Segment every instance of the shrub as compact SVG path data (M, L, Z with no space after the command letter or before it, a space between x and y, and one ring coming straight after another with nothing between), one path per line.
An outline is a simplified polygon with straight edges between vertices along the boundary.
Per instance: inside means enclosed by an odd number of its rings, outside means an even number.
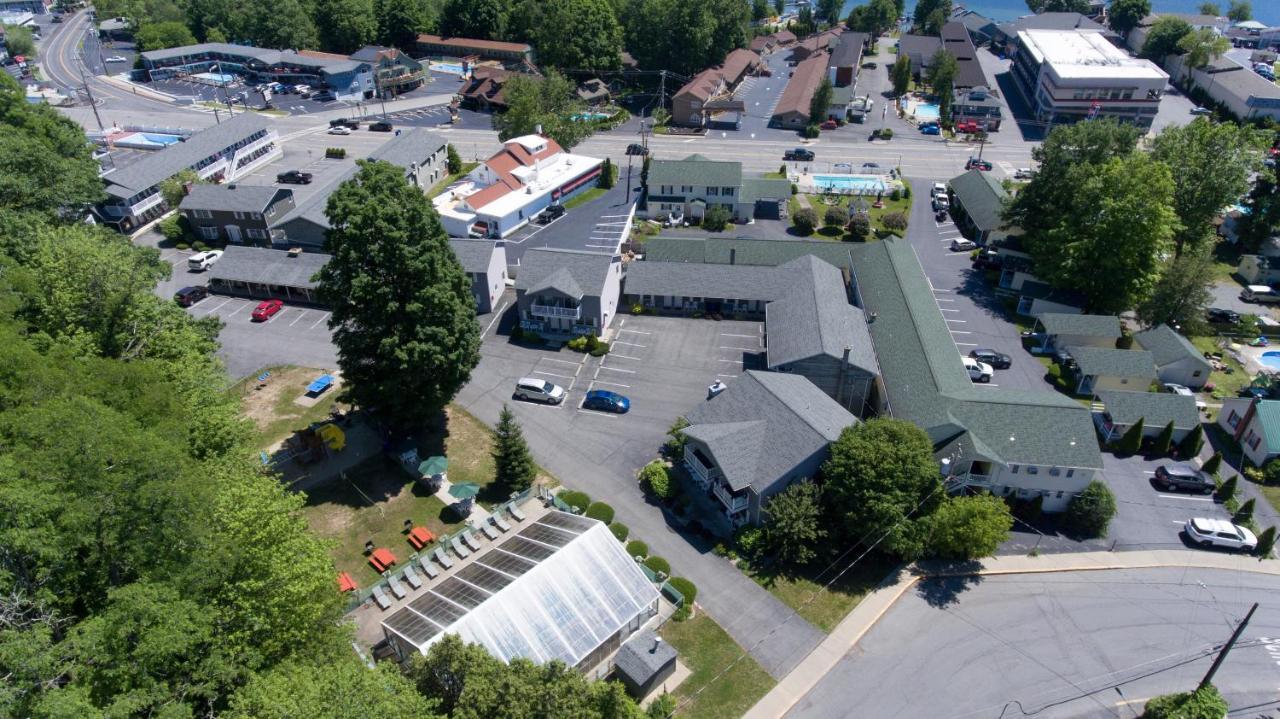
M671 479L669 471L665 464L659 460L653 460L640 471L639 479L644 490L661 500L670 500L675 494L674 484Z
M620 542L625 542L629 534L629 527L626 525L619 522L614 522L609 525L609 529L618 540Z
M595 347L589 350L589 355L596 357L601 357L609 353L610 347L608 343L602 342L598 342Z
M1216 475L1219 471L1222 460L1222 456L1220 452L1216 452L1202 465L1202 470L1208 474L1212 475Z
M903 188L903 196L906 200L911 198L911 189L909 184L904 183ZM899 167L899 175L902 173Z
M1238 475L1232 475L1220 484L1214 495L1215 500L1224 503L1234 498L1237 489L1238 479Z
M606 524L611 523L615 513L613 508L606 503L597 501L590 504L584 513L586 517L598 520Z
M1263 474L1262 483L1269 485L1273 485L1280 484L1280 460L1273 459L1263 466Z
M896 201L901 199L901 193L899 189L895 187L890 193L890 201Z
M1178 450L1180 455L1184 458L1191 458L1198 455L1203 444L1204 435L1202 426L1197 424L1193 430L1187 434L1179 444Z
M704 214L702 224L703 229L712 232L718 232L723 230L727 227L731 220L732 216L729 210L722 206L717 205L707 209Z
M696 600L697 592L696 585L690 581L682 577L671 577L668 583L683 596L687 604L691 604Z
M1068 506L1064 519L1067 528L1081 537L1093 538L1105 536L1109 523L1116 513L1116 504L1115 497L1107 486L1098 480L1093 480L1082 492L1072 499Z
M1118 444L1118 451L1123 454L1130 455L1136 454L1140 450L1144 429L1144 420L1140 418L1122 437Z
M192 245L193 249L199 252L202 252L208 249L208 245L202 241L195 241Z
M851 218L846 228L850 235L850 239L861 241L865 241L871 233L871 224L869 218L861 213Z
M1232 521L1237 524L1247 524L1252 521L1255 508L1255 498L1248 498L1233 515Z
M572 351L583 352L587 352L587 336L579 336L570 340L566 343L566 347Z
M643 558L648 556L648 548L646 543L640 540L633 540L626 543L626 550L628 555L634 557L638 556Z
M1162 457L1168 454L1171 445L1174 428L1174 424L1172 420L1162 429L1153 444L1153 455Z
M1158 696L1148 701L1142 715L1142 719L1223 719L1229 708L1228 704L1213 684L1194 691Z
M802 208L796 212L793 218L793 225L804 235L812 234L818 225L818 217L816 211L811 208Z
M847 221L847 212L842 208L838 206L831 206L826 208L823 218L824 224L828 226L843 226Z
M668 561L659 556L650 556L644 560L643 564L653 572L670 576L670 566Z
M801 137L808 139L818 138L820 134L820 128L816 125L807 125L801 132Z
M1270 555L1276 542L1277 530L1275 526L1271 526L1258 535L1258 542L1256 552L1258 556L1265 558Z
M179 250L188 250L190 246L185 242L179 242L175 244L175 248Z
M784 162L779 169L777 173L786 178L787 174L787 167Z
M908 218L903 212L892 212L886 214L881 218L881 222L887 229L894 230L905 230L908 224Z
M670 456L679 457L683 455L684 449L687 439L681 430L691 425L686 418L682 416L676 419L669 428L666 433L669 438L664 444L664 449Z
M644 314L646 308L641 304L637 303L637 304L632 305L631 310L632 314L639 315Z
M581 511L585 511L591 504L591 498L585 493L571 490L561 492L558 496L562 502Z
M183 240L186 236L185 218L181 214L175 213L158 223L158 229L167 241L177 242Z
M329 159L344 159L347 153L345 148L335 147L330 147L325 149L325 157Z
M880 131L880 136L885 139L891 139L894 134L893 130L890 128L885 128Z
M675 622L682 622L690 618L691 612L688 606L681 606L673 613L671 618Z
M763 528L754 526L744 526L738 530L735 536L735 542L741 554L749 559L758 559L763 553L767 547L766 534Z
M795 183L791 183L791 193L793 196L798 194L798 185Z

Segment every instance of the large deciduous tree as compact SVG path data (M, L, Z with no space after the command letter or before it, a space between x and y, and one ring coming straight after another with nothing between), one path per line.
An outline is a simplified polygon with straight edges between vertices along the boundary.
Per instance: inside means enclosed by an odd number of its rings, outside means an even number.
M1035 13L1056 12L1068 12L1086 14L1089 12L1089 4L1088 0L1026 0L1027 5L1030 10Z
M872 0L868 4L856 6L850 13L846 21L849 27L856 31L868 33L872 36L873 41L894 27L899 16L893 0Z
M722 62L730 50L745 46L748 38L749 6L741 0L704 0L700 2L687 2L683 0L641 0L637 10L626 17L625 44L643 68L650 69L664 69L689 76Z
M927 72L926 79L938 101L940 118L945 122L950 122L950 109L953 103L953 86L958 70L958 63L954 56L946 50L939 50L934 54Z
M531 30L530 39L539 50L538 59L544 65L572 70L610 70L619 67L622 48L622 30L607 0L527 0L521 5L537 4L539 21Z
M832 516L840 522L845 542L861 541L869 546L878 542L881 549L904 558L916 558L924 551L925 533L918 519L930 513L941 497L941 474L928 436L918 426L902 420L879 418L844 430L831 446L830 457L823 466L824 490Z
M932 26L936 24L936 16L946 18L950 16L952 9L952 0L917 0L912 16L913 30L925 34L936 35L939 29Z
M1202 68L1219 58L1231 48L1230 41L1212 28L1199 28L1181 37L1178 41L1177 46L1178 50L1185 54L1185 67L1192 69Z
M178 21L168 21L143 24L135 34L136 43L143 52L196 44L196 39L186 25Z
M1151 0L1112 0L1107 13L1108 21L1111 28L1122 35L1126 35L1136 27L1140 21L1151 13Z
M829 25L834 26L839 24L840 20L840 15L844 4L844 0L818 0L816 14L819 19Z
M782 564L803 565L812 562L817 556L816 548L826 535L821 519L820 491L817 485L809 481L801 481L793 484L783 491L769 499L765 508L769 516L765 528L765 535L768 548Z
M1234 23L1244 22L1252 19L1252 8L1250 0L1231 0L1229 8L1227 12L1227 17Z
M544 134L550 137L567 150L572 148L592 134L591 124L573 120L573 116L586 108L576 95L574 84L556 71L548 71L542 78L520 75L510 78L502 89L508 110L492 118L501 140L534 133L540 125Z
M504 35L506 24L507 4L501 0L448 0L443 7L440 19L440 30L442 35L483 39L501 39Z
M230 719L343 719L351 717L377 717L389 719L444 719L435 710L437 702L421 695L392 662L383 662L369 669L352 654L327 657L328 661L291 660L257 676L235 694L231 710L225 715Z
M375 0L375 13L377 21L379 42L389 46L409 50L415 47L418 35L432 30L438 20L432 4L427 0Z
M909 90L912 77L912 70L910 58L904 54L900 54L895 61L890 72L895 96L902 96Z
M256 4L251 11L252 25L250 29L251 37L265 47L304 49L321 47L320 35L309 6L298 0L275 0L269 3Z
M1153 23L1144 40L1140 54L1143 57L1160 63L1169 55L1179 52L1179 42L1193 31L1192 26L1181 18L1170 16L1162 16Z
M405 178L403 169L386 162L363 162L356 176L343 184L330 197L325 211L331 223L325 246L332 258L319 274L320 291L333 307L330 321L349 401L374 410L391 425L405 429L419 427L436 416L469 378L478 361L479 333L469 281L448 243L447 236L429 199Z
M374 13L373 0L316 0L316 20L321 43L326 51L347 54L373 42L379 29Z
M1149 297L1137 306L1136 311L1139 321L1147 327L1165 324L1178 327L1184 334L1196 334L1205 329L1204 310L1214 299L1211 288L1214 281L1212 252L1207 245L1190 249L1178 257L1169 260L1162 269Z
M993 555L1001 543L1008 539L1013 519L1008 507L1002 499L988 495L947 498L927 520L928 534L928 552L933 556L952 559L974 559Z

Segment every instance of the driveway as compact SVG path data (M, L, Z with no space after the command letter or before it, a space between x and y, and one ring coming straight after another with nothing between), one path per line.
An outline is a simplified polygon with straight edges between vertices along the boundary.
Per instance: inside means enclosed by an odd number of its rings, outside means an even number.
M546 225L530 222L504 239L509 264L518 266L525 250L529 248L553 248L585 251L606 254L616 254L625 238L623 232L631 207L640 197L639 179L640 168L638 163L634 165L630 194L628 194L625 163L620 169L618 184L589 202L569 208L564 215Z
M781 677L821 640L823 634L711 550L711 544L698 536L687 536L656 506L648 502L635 481L638 470L655 457L670 424L704 400L707 385L718 378L732 384L741 370L743 360L761 348L761 324L623 315L616 322L612 352L604 358L592 358L565 350L555 351L512 344L505 334L488 334L483 343L482 360L456 401L485 422L495 423L504 403L517 415L538 463L571 487L614 505L617 520L629 526L631 535L648 543L652 553L669 559L676 574L690 578L699 588L698 603L774 677ZM558 407L511 401L515 379L524 376L538 377L567 387L569 397ZM622 416L580 409L584 394L594 388L616 391L632 398L632 412ZM514 318L506 316L500 326L503 333Z
M1280 675L1280 611L1269 599L1280 587L1280 577L1215 570L1188 571L1183 568L1078 572L926 581L909 590L786 716L796 719L848 717L929 717L940 719L1016 717L1137 717L1150 696L1193 688L1211 665L1213 650L1224 642L1255 600L1263 603L1214 680L1239 717L1275 716ZM929 691L921 691L921 680L929 680Z

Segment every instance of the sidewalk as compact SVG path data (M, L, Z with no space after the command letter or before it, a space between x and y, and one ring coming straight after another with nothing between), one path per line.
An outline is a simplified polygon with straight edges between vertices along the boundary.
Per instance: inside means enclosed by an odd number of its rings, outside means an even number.
M1031 556L1023 555L993 558L970 562L924 562L907 566L890 575L883 584L861 601L832 632L745 715L743 719L775 719L783 716L827 674L893 606L897 600L921 579L952 576L1022 574L1172 567L1233 570L1243 572L1280 575L1280 561L1262 561L1246 556L1180 550L1159 550L1128 552L1092 552Z

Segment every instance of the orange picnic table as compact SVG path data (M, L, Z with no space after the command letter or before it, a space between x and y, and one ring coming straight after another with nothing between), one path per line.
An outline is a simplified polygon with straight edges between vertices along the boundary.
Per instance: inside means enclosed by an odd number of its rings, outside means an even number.
M337 577L337 580L340 592L349 592L358 589L358 585L347 572L340 572Z
M387 548L378 548L373 551L368 560L371 565L380 573L385 571L397 562L396 558Z
M435 540L434 536L430 531L423 527L414 526L408 534L408 540L413 547L417 550L421 550L425 546Z

